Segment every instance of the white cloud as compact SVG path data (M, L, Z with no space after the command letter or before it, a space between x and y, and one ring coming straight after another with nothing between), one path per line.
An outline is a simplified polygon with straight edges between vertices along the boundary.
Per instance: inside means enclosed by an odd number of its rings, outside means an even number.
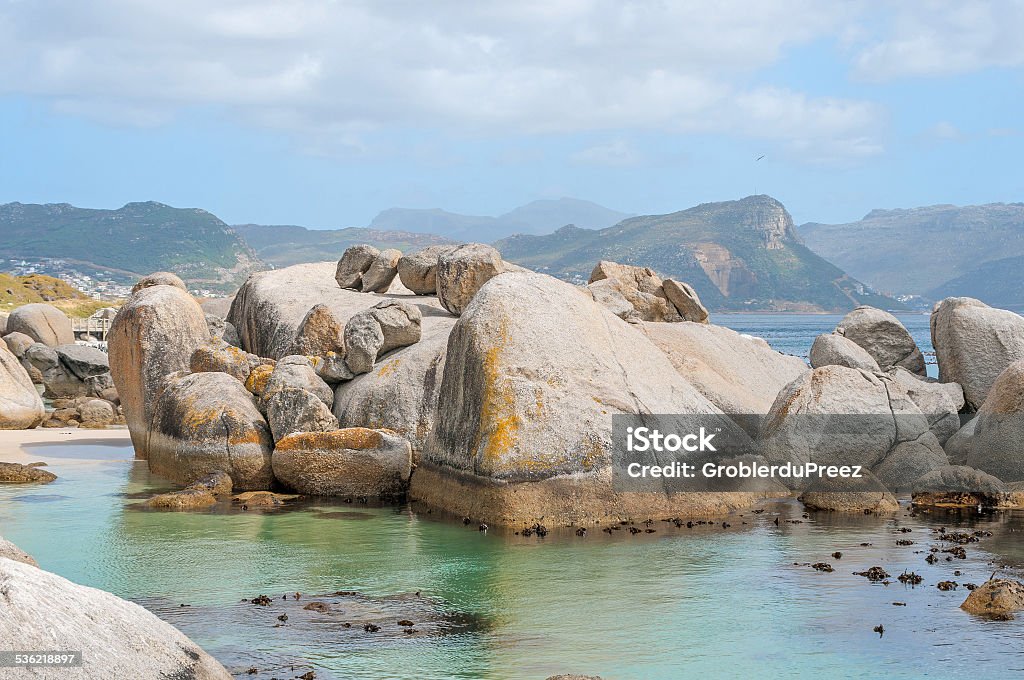
M965 1L959 0L917 0L898 4L893 16L881 21L885 35L879 38L865 40L854 58L855 73L863 79L879 81L912 76L942 76L966 73L992 67L1019 67L1024 65L1024 42L1020 39L1024 28L1024 3L1002 0Z
M621 167L637 165L641 160L641 154L626 140L617 139L608 142L594 145L580 150L571 155L572 162L583 165L595 165L616 167Z
M363 136L401 124L473 134L550 134L603 131L723 132L778 142L796 154L810 153L814 160L870 155L879 149L884 117L878 107L866 101L815 97L788 89L757 87L755 75L778 60L788 48L848 30L858 5L807 0L724 0L716 3L603 0L523 0L519 2L328 0L106 0L84 4L75 0L37 0L33 2L0 4L0 91L49 98L62 109L124 123L159 124L186 107L211 107L254 125L273 127L303 136L303 147L323 153L370 153Z
M940 121L929 128L926 132L926 136L934 140L941 141L957 141L965 138L963 132L953 124L947 121Z

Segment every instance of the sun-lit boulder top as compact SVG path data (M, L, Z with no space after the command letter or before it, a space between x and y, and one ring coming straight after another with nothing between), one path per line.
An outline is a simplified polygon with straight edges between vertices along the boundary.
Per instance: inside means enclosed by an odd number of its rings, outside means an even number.
M236 327L245 350L261 356L277 358L287 355L295 338L296 332L306 315L314 305L323 304L330 308L335 318L343 324L352 316L388 298L400 299L418 307L421 311L424 333L440 318L451 319L450 314L443 309L435 296L416 295L403 286L397 276L386 293L366 293L339 287L335 278L336 262L297 264L290 267L255 274L240 288L227 319Z

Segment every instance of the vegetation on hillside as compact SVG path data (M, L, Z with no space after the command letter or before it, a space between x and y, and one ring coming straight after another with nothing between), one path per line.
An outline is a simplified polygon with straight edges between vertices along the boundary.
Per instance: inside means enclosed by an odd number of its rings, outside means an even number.
M585 281L596 262L603 259L651 267L662 275L690 282L708 307L719 310L843 311L864 303L891 309L903 308L897 301L876 294L806 247L796 235L790 216L781 203L767 196L752 196L739 201L705 204L672 214L634 217L602 230L586 230L568 226L546 236L515 236L495 244L510 261L571 280Z

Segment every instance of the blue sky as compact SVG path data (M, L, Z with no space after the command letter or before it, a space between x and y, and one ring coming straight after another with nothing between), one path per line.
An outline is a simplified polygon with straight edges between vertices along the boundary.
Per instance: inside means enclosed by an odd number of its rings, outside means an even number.
M760 192L782 199L798 222L855 220L873 208L1024 201L1024 82L1024 11L1020 3L923 1L910 3L780 1L699 3L568 0L510 3L227 0L223 2L132 0L91 2L0 0L0 202L66 202L89 207L115 207L139 199L207 209L231 223L298 224L314 227L362 226L388 206L439 208L474 214L498 214L534 199L573 195L631 213L662 213Z

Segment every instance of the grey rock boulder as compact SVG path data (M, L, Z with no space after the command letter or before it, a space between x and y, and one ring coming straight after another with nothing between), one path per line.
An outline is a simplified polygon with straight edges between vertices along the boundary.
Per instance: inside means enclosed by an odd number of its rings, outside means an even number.
M437 297L443 307L456 316L462 313L478 290L491 279L505 271L505 266L499 252L493 247L477 243L470 243L458 247L440 255L436 271Z
M663 281L663 288L666 296L676 309L683 320L698 323L708 323L709 315L708 311L702 303L696 291L690 284L669 278Z
M8 350L16 357L20 359L24 357L26 350L37 342L33 338L23 333L17 332L13 332L4 336L3 340Z
M335 278L337 285L343 288L358 290L362 289L363 274L368 271L380 252L377 248L366 244L362 244L347 248L337 263Z
M74 343L74 338L71 321L62 311L50 305L43 303L33 303L16 308L10 315L7 322L7 333L22 333L32 338L35 342L39 342L51 347Z
M860 478L820 477L808 486L798 498L809 510L851 513L886 513L899 511L899 505L895 497L887 487L869 471L864 471Z
M149 429L153 419L153 405L166 377L176 372L189 370L191 357L198 347L210 345L211 338L203 310L192 297L178 287L167 285L158 285L142 289L131 297L119 311L108 336L108 353L112 376L131 435L136 454L140 458L148 458Z
M972 459L972 454L975 429L977 425L977 417L973 417L959 428L943 445L952 465L964 465Z
M402 256L399 260L397 266L398 275L403 285L417 295L434 295L437 291L436 273L438 262L441 256L454 250L456 246L445 246L431 246L413 253Z
M936 469L919 478L913 485L913 505L973 507L981 506L990 507L998 507L1004 503L1007 491L1006 486L996 477L967 466L947 465Z
M397 274L397 266L401 256L401 252L395 249L385 249L377 254L370 266L361 276L361 291L383 293L388 291Z
M977 414L974 434L966 464L993 475L1005 482L1024 481L1024 404L1024 359L1012 363L997 377Z
M41 424L45 416L45 410L42 400L26 370L16 357L4 346L0 344L0 429L28 429L36 427Z
M294 387L285 386L275 391L266 400L266 414L275 442L279 441L288 435L299 432L326 432L338 429L338 421L323 401L306 390Z
M293 434L278 442L273 458L274 472L278 480L298 493L313 495L382 498L394 497L404 493L412 471L412 456L409 442L389 432L364 428L349 428L325 432Z
M816 368L831 365L835 365L875 372L881 370L874 358L864 349L859 345L845 337L835 333L817 335L812 345L809 356L811 367Z
M187 292L187 287L181 278L176 274L169 272L154 272L141 278L133 287L131 291L133 295L146 288L157 286L168 286L175 287L183 291Z
M679 374L709 400L725 413L739 415L768 414L777 394L789 383L808 372L807 367L801 359L779 353L770 347L763 339L741 334L724 327L699 323L662 323L648 322L641 325L650 340L665 353Z
M967 405L972 410L979 410L996 378L1012 363L1024 357L1024 317L1009 311L993 308L973 298L946 298L934 307L930 320L932 341L939 364L939 379L943 382L958 382L963 388Z
M334 391L316 373L311 360L304 356L293 355L285 357L278 361L260 394L265 402L271 398L275 392L286 387L292 387L304 390L322 401L329 409L333 406L334 398Z
M345 326L346 365L353 374L367 373L372 370L377 358L396 348L414 344L420 340L422 329L422 314L419 308L414 305L393 299L382 301L372 308L353 316Z
M861 306L848 313L839 323L835 332L858 344L872 356L883 371L899 366L921 376L926 376L926 368L923 355L908 331L896 317L885 311L867 306Z
M614 311L622 318L627 318L618 313L620 305L616 292L629 302L639 319L645 321L682 321L680 313L668 298L661 278L651 268L620 264L610 261L599 261L590 274L588 285L598 302L609 301L614 303ZM685 295L681 287L678 294Z
M76 344L56 346L56 353L60 361L70 372L83 381L89 378L106 374L110 372L109 358L106 353L94 347Z
M18 548L15 544L0 536L0 558L4 558L25 564L38 567L38 564L32 556Z
M911 399L925 415L929 422L930 428L942 445L959 430L961 425L959 412L965 404L963 390L958 383L944 383L928 378L924 378L912 373L901 367L897 367L889 372L890 376L905 389Z
M188 485L216 470L222 470L230 476L236 490L267 490L272 482L271 461L272 439L269 427L257 406L254 397L234 378L222 372L204 372L170 377L154 405L153 423L148 438L149 465L152 472L182 485Z
M296 333L294 345L292 349L292 354L303 355L323 355L329 352L345 354L344 333L344 323L337 318L329 306L321 303L313 306L303 319Z
M55 673L27 671L18 677L134 678L187 678L191 680L231 680L231 676L222 665L176 629L142 607L100 590L76 584L42 569L8 559L0 559L0 634L6 648L29 650L73 650L82 652L82 667L62 669Z

